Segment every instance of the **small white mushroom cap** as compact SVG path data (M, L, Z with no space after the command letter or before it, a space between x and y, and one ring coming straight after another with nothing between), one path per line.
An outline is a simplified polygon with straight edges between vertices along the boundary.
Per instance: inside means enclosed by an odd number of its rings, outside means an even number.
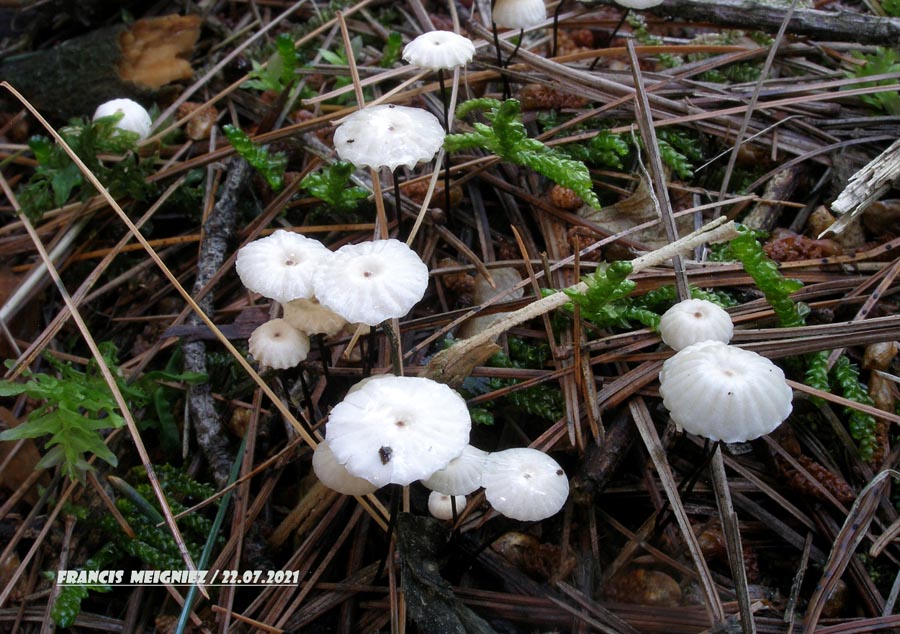
M248 339L249 352L260 365L276 369L287 369L295 366L306 358L310 349L310 342L306 334L292 327L289 323L282 319L273 319L256 328Z
M326 437L336 458L352 474L379 486L391 483L407 485L416 480L427 478L460 454L467 444L471 425L468 409L462 397L446 385L424 378L394 376L368 382L359 389L347 395L331 412L326 429Z
M347 323L345 319L333 311L321 305L315 298L309 299L299 298L288 302L282 305L283 311L283 318L294 327L308 334L323 334L327 336L333 335L340 331Z
M357 166L376 168L387 167L392 171L402 165L411 169L419 163L432 160L442 144L445 136L444 128L435 116L423 109L388 104L366 107L351 114L336 129L334 135L334 146L340 158Z
M683 349L665 362L660 373L660 393L673 421L680 429L716 441L720 440L728 443L749 441L772 432L792 412L792 392L780 368L761 355L716 341L703 341Z
M144 140L149 136L152 124L151 118L147 110L135 101L125 98L120 98L106 102L98 106L93 115L92 121L119 113L124 116L115 124L116 128L137 134L140 140Z
M236 270L244 286L250 290L283 304L295 299L313 297L313 276L318 267L332 256L332 252L318 241L290 231L277 230L271 235L254 241L239 249L236 260Z
M453 520L453 509L450 495L443 494L433 490L428 497L428 511L436 518L442 520ZM464 495L455 495L456 510L457 514L461 513L468 503Z
M492 19L495 24L500 27L521 29L531 27L546 19L546 8L543 0L496 0L492 10Z
M352 323L362 323L373 326L387 319L403 317L423 297L428 285L428 268L415 252L404 243L395 239L387 239L346 245L337 250L331 259L316 272L314 280L315 295L322 304Z
M486 460L482 483L484 487L486 499L496 511L507 517L523 521L536 521L552 516L562 508L568 496L569 484L566 474L557 462L541 451L529 448L515 448L489 454Z
M488 453L471 445L467 445L460 456L451 460L447 466L437 471L430 477L422 482L428 489L448 495L467 495L482 486L482 478Z
M713 339L727 344L732 338L734 329L730 315L721 307L709 301L700 299L687 299L674 305L662 315L659 325L659 332L664 343L677 351L699 342Z
M629 9L642 10L660 5L664 0L615 0L616 3L621 6Z
M452 69L466 64L472 60L475 54L475 47L470 39L454 32L441 30L433 30L417 37L405 46L403 50L403 59L413 65L434 70L441 69Z
M312 463L314 471L320 482L329 488L345 495L362 496L376 491L378 487L364 479L352 475L336 460L326 440L318 444L313 455Z

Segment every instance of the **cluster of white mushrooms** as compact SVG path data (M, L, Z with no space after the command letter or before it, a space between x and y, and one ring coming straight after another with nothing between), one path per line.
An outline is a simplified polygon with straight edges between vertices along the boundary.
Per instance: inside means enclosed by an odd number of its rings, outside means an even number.
M425 378L382 375L365 379L352 388L343 401L334 407L327 423L325 440L317 446L313 458L313 467L320 481L330 488L346 495L364 495L388 484L408 485L419 479L430 490L429 509L438 519L451 519L454 502L457 513L465 507L465 496L484 486L486 499L496 511L505 516L524 521L540 520L555 514L562 508L568 495L568 480L560 465L544 453L534 449L512 449L489 453L468 444L471 421L465 400L448 386Z
M733 324L727 311L706 300L690 299L678 303L662 316L659 327L663 341L678 352L663 364L660 374L660 391L664 404L678 428L709 439L728 443L749 441L773 432L792 412L792 392L781 369L761 355L728 344L733 336Z
M348 323L375 326L388 319L404 316L424 295L428 282L428 268L416 253L402 242L392 239L346 245L333 252L318 241L290 231L276 230L273 234L247 244L238 251L235 268L245 287L281 304L284 317L271 320L256 329L249 338L250 353L259 364L275 369L287 369L300 363L309 354L309 334L335 335Z

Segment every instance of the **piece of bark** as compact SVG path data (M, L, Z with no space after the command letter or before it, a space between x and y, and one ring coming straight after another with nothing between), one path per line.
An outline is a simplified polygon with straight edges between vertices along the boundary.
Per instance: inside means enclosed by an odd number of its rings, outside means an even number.
M879 17L850 11L825 11L810 9L796 8L788 26L788 32L796 36L806 36L821 40L846 41L863 44L877 44L894 47L900 39L900 18ZM764 2L757 0L665 0L662 4L645 10L654 14L669 18L773 32L779 30L789 5ZM614 5L616 0L591 0L592 4Z
M204 225L204 237L198 259L198 270L192 293L196 297L213 278L226 258L235 229L239 196L249 180L250 167L242 158L234 158L229 165L228 175L220 191L220 195ZM219 414L216 409L210 384L191 384L188 391L189 407L198 442L209 464L211 473L217 486L221 488L226 487L234 459ZM184 371L203 373L207 372L205 343L198 339L183 344ZM207 315L213 315L213 292L208 292L196 302ZM188 325L196 327L202 323L197 315L193 313L188 317Z
M99 104L114 98L128 97L141 101L151 100L163 86L175 81L191 79L193 72L188 59L200 35L201 17L193 15L188 16L169 15L139 20L130 26L119 25L94 31L51 48L9 58L0 65L0 75L28 98L30 102L45 114L64 119L80 115L90 116Z
M762 198L770 201L783 200L789 200L796 189L805 166L798 164L784 169L776 173L767 183ZM743 220L742 224L753 229L770 231L775 227L782 210L783 206L774 202L760 202L755 205ZM790 224L784 221L783 225Z

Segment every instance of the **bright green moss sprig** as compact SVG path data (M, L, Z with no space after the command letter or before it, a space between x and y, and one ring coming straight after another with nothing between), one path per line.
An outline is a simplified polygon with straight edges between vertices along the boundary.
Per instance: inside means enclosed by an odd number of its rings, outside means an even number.
M298 57L294 47L294 40L288 33L280 33L275 40L275 52L265 66L255 60L251 61L253 67L248 76L248 80L242 84L241 88L275 92L280 93L293 84L297 77L296 72L298 64Z
M852 408L845 408L844 412L848 419L851 437L858 443L859 456L863 460L868 461L872 459L877 444L876 433L877 424L875 418L870 415ZM832 370L832 375L839 386L844 397L852 401L867 405L874 404L866 389L860 384L858 367L846 357L842 355L836 362Z
M92 121L74 120L59 130L59 134L92 173L106 186L113 197L118 198L125 196L137 200L146 200L155 190L155 186L148 183L146 178L154 169L152 158L142 160L134 150L139 139L138 133L118 129L114 125L124 116L120 113ZM28 143L38 165L28 182L16 194L24 213L33 221L38 221L44 212L63 205L76 196L86 197L94 193L93 187L84 187L85 181L81 171L61 146L42 136L32 136ZM115 154L121 157L118 161L104 162L98 156L102 154Z
M255 144L244 131L234 125L224 125L223 130L230 143L241 156L256 170L261 174L272 189L278 191L284 186L284 174L287 163L287 156L281 152L271 152L265 147Z
M483 98L466 101L458 106L456 116L462 118L475 110L486 110L484 115L492 124L473 123L474 131L465 133L447 135L444 142L445 149L450 152L479 148L492 152L504 160L530 168L559 184L576 192L580 198L596 210L600 208L599 200L594 192L590 174L584 163L569 158L563 153L547 146L538 140L529 138L521 117L521 103L512 98L502 102L495 99Z
M117 466L117 457L104 443L104 431L121 427L125 423L114 397L102 375L96 362L91 360L83 372L69 362L62 362L48 355L44 358L55 370L57 374L23 372L26 382L22 383L0 380L0 396L24 395L41 402L29 415L24 423L0 433L0 441L50 436L44 447L48 450L36 466L37 470L59 466L65 475L72 479L82 480L89 469L88 456L92 453L112 466ZM196 382L205 380L205 375L194 373L177 374L165 371L149 372L136 382L129 384L118 373L115 345L104 341L100 346L105 362L116 378L118 387L132 407L144 407L152 403L167 413L171 408L170 403L159 403L155 400L169 389L155 382L159 379ZM153 409L145 409L145 419L151 422ZM166 422L161 415L157 427Z
M308 174L301 182L301 188L305 189L309 194L324 201L331 211L338 213L345 213L355 210L361 200L368 197L368 191L361 187L350 185L350 179L355 168L350 162L338 161L332 165L324 167L319 171Z
M798 327L805 324L805 317L795 302L789 296L803 287L802 281L784 277L780 272L777 264L768 257L752 232L743 230L739 236L730 241L731 250L763 294L775 313L782 327Z

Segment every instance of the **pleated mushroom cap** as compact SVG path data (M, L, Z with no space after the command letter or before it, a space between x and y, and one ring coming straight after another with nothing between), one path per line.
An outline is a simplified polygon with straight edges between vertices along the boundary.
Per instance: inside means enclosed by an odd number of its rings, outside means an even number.
M306 358L310 349L310 343L307 335L293 327L283 319L273 319L256 328L248 339L248 345L251 356L262 366L280 370L294 367Z
M439 470L422 482L426 487L434 491L448 495L467 495L482 486L482 479L488 452L479 449L471 445L467 445L459 456L450 461L447 466Z
M314 280L315 295L320 303L352 323L363 323L373 327L386 319L403 317L423 297L428 285L428 268L415 252L404 243L395 239L387 239L346 245L337 250L331 259L317 271Z
M732 339L734 328L730 315L721 307L711 302L700 299L689 299L677 303L662 315L659 325L659 332L664 343L677 351L702 341L713 340L727 343Z
M388 167L392 172L401 165L411 169L419 163L432 160L443 143L445 133L443 127L435 116L423 109L390 104L366 107L348 116L336 129L334 135L334 146L340 158L357 166L375 168Z
M376 491L378 487L364 479L351 475L341 463L337 462L326 440L318 444L313 455L312 463L314 471L320 482L333 490L345 495L361 496Z
M429 495L427 504L429 512L436 518L442 520L453 520L453 508L450 495L443 494L433 490ZM457 514L461 513L468 503L464 495L457 495L455 498Z
M792 391L786 381L782 370L768 359L750 351L716 341L704 341L684 348L664 363L660 375L660 392L665 406L678 427L690 433L717 441L730 443L748 441L773 432L792 412Z
M238 252L235 266L240 279L246 288L283 304L298 298L311 298L313 294L313 276L319 265L331 258L332 252L318 241L290 231L278 230L271 235L254 241L241 248Z
M541 451L529 448L516 448L492 453L487 457L482 482L487 500L493 508L504 516L523 521L538 521L554 515L563 507L568 496L569 484L566 474L557 462Z
M492 19L495 24L500 27L522 29L536 25L546 19L546 8L543 0L496 0L492 12Z
M450 69L467 64L473 59L475 52L475 47L470 39L454 32L441 30L433 30L417 37L403 48L403 59L413 65L434 70L443 69Z
M152 120L147 110L137 102L127 98L119 98L104 103L98 106L92 117L92 121L119 113L123 114L122 118L115 124L115 128L137 134L140 141L149 136L152 125Z
M429 477L459 455L468 443L471 422L466 404L462 397L446 385L424 378L394 376L369 382L346 397L332 409L326 428L326 438L336 459L353 475L363 478L378 486L394 483L404 485Z

